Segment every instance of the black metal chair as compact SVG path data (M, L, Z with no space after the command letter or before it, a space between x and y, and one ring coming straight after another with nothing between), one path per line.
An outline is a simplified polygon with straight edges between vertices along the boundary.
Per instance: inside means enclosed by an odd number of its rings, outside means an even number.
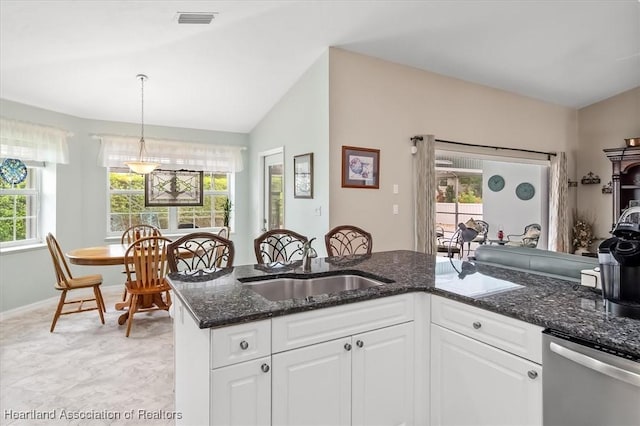
M370 233L358 227L351 225L342 225L334 228L325 235L325 244L328 256L341 256L359 254L370 254L372 250L372 237Z
M258 264L266 264L278 262L283 263L290 263L297 260L301 260L303 256L303 245L309 241L307 237L293 231L285 229L273 229L262 234L254 240L254 250L256 258Z
M533 223L525 226L523 234L511 234L507 235L507 241L506 245L515 246L520 246L525 247L536 248L538 243L539 238L541 233L541 225Z

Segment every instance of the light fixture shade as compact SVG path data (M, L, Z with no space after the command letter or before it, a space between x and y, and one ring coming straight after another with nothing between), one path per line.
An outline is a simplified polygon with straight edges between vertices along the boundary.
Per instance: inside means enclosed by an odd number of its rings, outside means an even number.
M124 163L129 167L132 172L140 174L147 174L151 172L157 168L161 164L152 162L140 161L136 161L132 162L128 162Z

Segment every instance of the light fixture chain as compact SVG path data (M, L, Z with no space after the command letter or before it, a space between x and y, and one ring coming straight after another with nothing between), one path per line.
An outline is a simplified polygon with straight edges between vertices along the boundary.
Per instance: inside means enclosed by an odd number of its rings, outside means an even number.
M143 141L144 139L144 82L145 78L144 75L140 75L141 85L141 135Z

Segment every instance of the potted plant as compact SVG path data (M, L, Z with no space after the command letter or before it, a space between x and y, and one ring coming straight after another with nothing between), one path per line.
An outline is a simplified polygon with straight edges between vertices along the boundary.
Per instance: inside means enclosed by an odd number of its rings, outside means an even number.
M573 237L572 241L575 254L590 253L590 248L595 238L593 233L594 221L589 215L582 215L574 212L573 223Z
M229 229L229 225L231 209L232 209L232 204L229 198L227 198L224 203L223 206L223 225L228 229Z

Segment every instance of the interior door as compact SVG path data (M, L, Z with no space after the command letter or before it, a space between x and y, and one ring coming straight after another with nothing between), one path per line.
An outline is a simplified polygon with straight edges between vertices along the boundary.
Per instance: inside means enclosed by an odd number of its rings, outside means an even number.
M285 201L284 192L284 160L283 151L263 156L263 170L264 194L263 219L263 232L268 230L282 228L284 227L284 205Z

